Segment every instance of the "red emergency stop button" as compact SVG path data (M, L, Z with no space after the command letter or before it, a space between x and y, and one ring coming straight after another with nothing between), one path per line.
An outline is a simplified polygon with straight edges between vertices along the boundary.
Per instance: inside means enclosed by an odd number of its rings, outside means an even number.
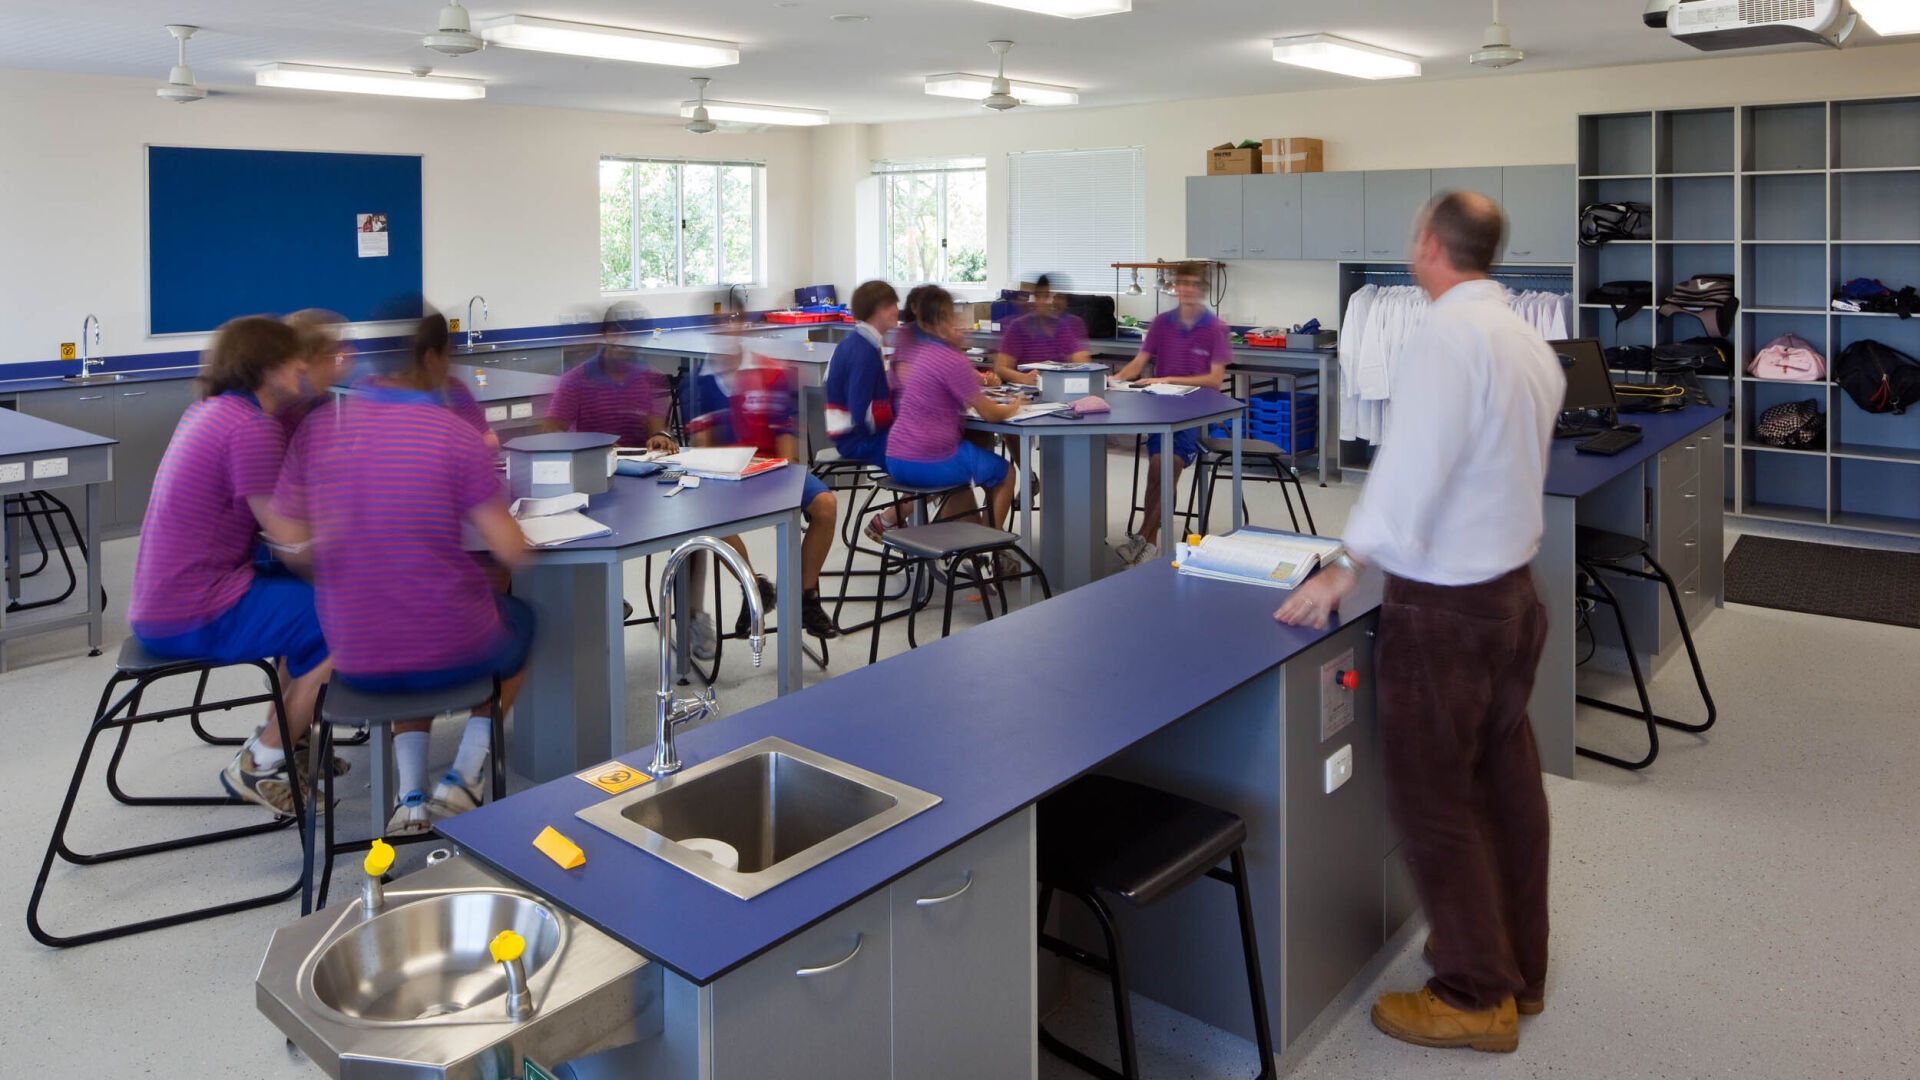
M1356 671L1337 671L1336 680L1339 685L1350 691L1356 690L1360 684L1360 677Z

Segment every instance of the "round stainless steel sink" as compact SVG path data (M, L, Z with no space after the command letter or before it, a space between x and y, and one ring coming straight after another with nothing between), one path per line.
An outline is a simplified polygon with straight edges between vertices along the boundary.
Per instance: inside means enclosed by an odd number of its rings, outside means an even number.
M531 979L560 951L562 928L552 912L529 896L504 891L470 890L402 903L351 929L326 947L313 964L310 989L321 1006L358 1021L401 1023L451 1016L502 998L507 988L506 972L490 957L489 944L501 931L513 930L527 942L522 961Z

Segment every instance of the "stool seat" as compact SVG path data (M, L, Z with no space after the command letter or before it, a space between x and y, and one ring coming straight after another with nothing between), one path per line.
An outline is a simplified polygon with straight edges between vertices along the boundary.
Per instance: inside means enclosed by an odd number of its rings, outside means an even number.
M1576 529L1575 547L1576 559L1600 563L1617 563L1642 557L1651 549L1643 538L1579 525Z
M1255 455L1276 456L1285 458L1292 456L1286 449L1277 444L1259 439L1242 438L1241 445L1243 455ZM1231 454L1231 439L1207 436L1201 438L1201 447L1210 453Z
M1141 906L1153 904L1200 878L1244 843L1246 823L1237 815L1164 791L1109 777L1088 775L1040 801L1038 808L1038 877L1041 882L1076 893L1097 889Z
M1019 537L1015 534L970 521L954 520L925 525L896 528L882 535L881 543L917 558L939 559L958 554L988 550L1018 544Z
M935 496L956 490L961 486L927 487L912 485L896 479L888 474L882 473L874 478L874 485L883 490L911 496Z
M123 643L115 662L117 670L123 674L134 675L159 671L171 668L189 668L199 666L225 666L221 663L205 658L161 658L147 650L136 637L130 635Z
M371 693L356 689L336 673L330 680L322 702L322 719L327 722L357 726L385 725L401 721L435 716L448 711L471 708L491 700L496 682L489 676L440 690L416 693Z

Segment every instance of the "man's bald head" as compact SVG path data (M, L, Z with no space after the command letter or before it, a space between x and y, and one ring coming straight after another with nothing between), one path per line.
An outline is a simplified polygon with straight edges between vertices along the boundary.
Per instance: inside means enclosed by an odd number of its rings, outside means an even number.
M1507 222L1499 205L1484 195L1472 192L1452 191L1435 197L1423 212L1419 231L1431 235L1439 244L1452 268L1459 273L1477 275L1487 274L1503 247Z

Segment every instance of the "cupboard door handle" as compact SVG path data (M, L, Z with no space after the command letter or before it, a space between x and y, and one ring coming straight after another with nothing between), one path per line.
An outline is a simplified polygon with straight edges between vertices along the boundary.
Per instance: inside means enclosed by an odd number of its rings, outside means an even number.
M797 969L794 973L796 977L805 978L824 974L835 970L852 961L862 949L864 942L864 934L856 934L855 946L850 953L840 960L828 965Z
M1695 452L1699 449L1699 445L1691 443L1685 445L1684 449L1688 452Z
M105 396L104 394L97 394L99 395L87 396L83 395L78 397L77 400L84 401L104 400Z
M956 890L945 895L929 898L925 897L916 899L915 904L921 907L928 907L940 905L958 898L970 889L972 882L971 870L966 872L963 884Z
M1528 256L1532 254L1531 250L1512 249L1509 253L1514 256Z
M122 397L133 397L146 396L148 392L144 391L127 391L122 393Z
M1697 492L1683 492L1683 498L1688 499L1692 499L1697 498Z

